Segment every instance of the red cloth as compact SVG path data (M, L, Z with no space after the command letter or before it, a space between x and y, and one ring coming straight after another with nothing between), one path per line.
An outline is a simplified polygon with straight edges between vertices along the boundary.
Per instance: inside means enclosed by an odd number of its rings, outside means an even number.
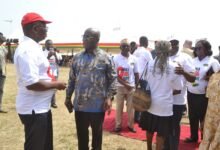
M138 131L135 133L129 132L129 130L127 128L127 113L124 112L123 114L122 127L122 131L118 134L120 135L129 138L131 138L139 140L146 140L146 131L145 131L140 128L139 128L138 124L135 124L134 128ZM190 129L189 125L181 125L181 133L180 137L179 150L198 150L199 143L184 143L183 140L188 137L190 136ZM103 129L106 131L112 132L113 134L117 134L114 132L115 122L115 110L112 110L111 114L108 116L106 113L104 122L103 127ZM156 136L154 136L154 140L153 138L154 144L155 142Z

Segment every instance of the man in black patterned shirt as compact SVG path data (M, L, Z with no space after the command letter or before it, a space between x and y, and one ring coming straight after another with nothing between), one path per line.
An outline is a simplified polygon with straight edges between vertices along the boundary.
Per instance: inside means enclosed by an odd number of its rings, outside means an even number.
M112 103L111 99L114 95L116 91L115 83L116 79L116 74L115 69L110 56L104 51L98 48L98 44L100 37L100 32L97 30L92 28L88 28L85 32L83 36L83 41L84 51L74 56L72 64L70 68L68 87L66 91L66 97L65 104L69 112L73 112L72 111L74 107L75 113L75 119L77 131L78 141L78 150L89 150L89 141L88 137L89 137L88 127L91 126L92 130L92 149L97 150L102 150L102 126L104 119L105 111L110 112ZM74 91L75 92L73 104L71 101L71 97Z

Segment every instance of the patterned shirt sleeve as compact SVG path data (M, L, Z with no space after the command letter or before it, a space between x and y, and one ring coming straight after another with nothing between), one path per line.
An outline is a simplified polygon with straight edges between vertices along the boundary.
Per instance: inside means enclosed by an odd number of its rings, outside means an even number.
M75 77L74 62L74 58L72 58L72 62L70 66L69 76L67 89L66 90L66 99L71 99L73 93L75 88Z
M112 59L110 58L107 60L109 61L108 65L107 74L107 80L108 82L107 87L108 85L107 90L107 97L109 98L115 95L116 93L116 82L117 76L115 68L115 66Z

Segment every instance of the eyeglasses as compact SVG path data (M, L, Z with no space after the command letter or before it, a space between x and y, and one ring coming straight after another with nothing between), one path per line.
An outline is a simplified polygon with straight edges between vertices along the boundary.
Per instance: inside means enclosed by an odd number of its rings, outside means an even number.
M48 27L46 26L38 26L41 28L46 31L48 31Z
M34 25L37 27L46 31L48 31L48 27L46 25L39 22L38 22Z

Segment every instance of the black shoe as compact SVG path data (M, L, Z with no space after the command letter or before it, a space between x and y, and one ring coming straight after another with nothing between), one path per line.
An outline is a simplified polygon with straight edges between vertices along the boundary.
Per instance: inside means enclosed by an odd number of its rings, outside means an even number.
M55 103L50 105L52 106L50 107L57 108L58 107Z
M1 110L0 109L0 113L7 113L7 111Z
M131 132L136 133L136 130L134 128L128 127L128 130Z
M183 141L186 143L196 143L198 140L191 138L187 138Z
M140 121L137 119L134 120L135 123L139 123Z
M119 133L122 129L118 127L119 128L115 128L114 131L114 132Z

